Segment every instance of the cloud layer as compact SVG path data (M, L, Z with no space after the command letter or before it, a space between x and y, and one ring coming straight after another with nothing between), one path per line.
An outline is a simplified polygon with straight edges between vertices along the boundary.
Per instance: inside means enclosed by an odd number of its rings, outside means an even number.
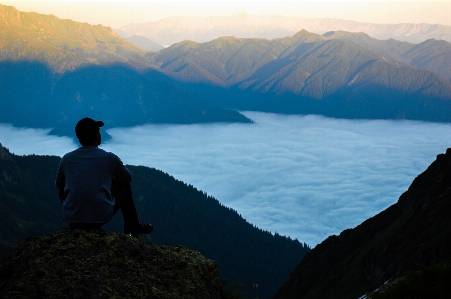
M114 138L101 147L119 155L125 163L153 167L161 170L212 195L225 205L237 210L246 220L262 229L288 236L314 246L330 235L355 226L393 204L408 187L414 178L433 162L437 154L444 152L450 145L451 125L408 121L343 120L314 116L290 116L250 112L245 112L246 116L254 120L256 124L164 125L148 125L124 129L116 128L107 131ZM0 125L0 142L16 154L47 154L62 155L76 146L69 138L46 136L46 130L17 129L6 125ZM21 142L25 137L28 142Z

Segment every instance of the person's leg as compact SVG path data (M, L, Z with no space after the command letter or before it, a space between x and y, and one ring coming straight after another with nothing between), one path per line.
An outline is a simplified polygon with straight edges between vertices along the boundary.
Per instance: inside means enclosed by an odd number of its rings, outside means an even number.
M153 229L152 225L148 224L141 224L139 221L136 209L133 198L132 192L131 185L127 183L126 184L115 182L113 182L112 189L112 195L115 199L115 204L112 212L116 213L120 208L123 217L124 223L124 233L129 234L135 235L140 234L146 234L151 233Z
M124 219L124 224L133 224L138 222L138 218L136 209L133 198L130 184L125 184L114 182L111 191L112 195L115 199L115 204L113 210L114 215L120 208Z

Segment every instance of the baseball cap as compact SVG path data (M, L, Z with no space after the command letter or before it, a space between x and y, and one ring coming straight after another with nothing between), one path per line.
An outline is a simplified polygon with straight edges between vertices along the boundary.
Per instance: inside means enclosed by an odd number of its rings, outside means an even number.
M80 120L79 120L75 127L75 132L78 137L80 133L82 134L86 132L98 131L100 127L104 126L104 122L102 121L98 121L91 119L93 118L86 117Z

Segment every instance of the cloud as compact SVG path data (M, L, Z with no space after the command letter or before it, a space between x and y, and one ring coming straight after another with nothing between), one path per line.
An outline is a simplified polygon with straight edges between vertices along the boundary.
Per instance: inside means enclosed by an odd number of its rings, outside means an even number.
M163 170L178 179L193 185L218 199L223 204L236 210L249 222L262 229L288 236L314 246L330 235L355 226L393 204L408 187L414 178L435 160L436 155L445 151L449 144L451 125L408 121L350 120L333 119L317 116L291 116L250 112L245 112L246 116L254 120L255 124L160 125L148 125L123 129L119 128L107 130L114 138L102 146L105 150L116 152L126 164L150 166ZM62 148L73 146L65 140L47 136L40 131L38 145L27 148L27 144L9 145L13 153L19 146L21 154L48 150L62 144ZM0 133L3 137L5 127L0 126Z
M0 143L16 155L26 155L30 154L45 155L51 155L62 156L67 152L74 149L76 146L71 138L65 137L51 136L46 134L52 129L43 129L21 128L13 127L12 125L0 123Z

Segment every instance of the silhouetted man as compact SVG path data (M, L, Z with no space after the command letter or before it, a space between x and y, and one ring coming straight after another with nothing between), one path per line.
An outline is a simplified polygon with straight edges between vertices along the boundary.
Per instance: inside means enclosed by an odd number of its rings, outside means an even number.
M154 228L149 224L142 224L138 219L131 188L132 174L123 164L119 157L114 154L98 148L101 143L100 127L105 124L101 121L96 121L90 118L83 118L76 124L75 133L82 147L63 155L57 172L56 183L62 204L62 216L71 228L96 228L100 227L112 219L113 216L120 208L124 219L124 233L134 235L151 233Z

